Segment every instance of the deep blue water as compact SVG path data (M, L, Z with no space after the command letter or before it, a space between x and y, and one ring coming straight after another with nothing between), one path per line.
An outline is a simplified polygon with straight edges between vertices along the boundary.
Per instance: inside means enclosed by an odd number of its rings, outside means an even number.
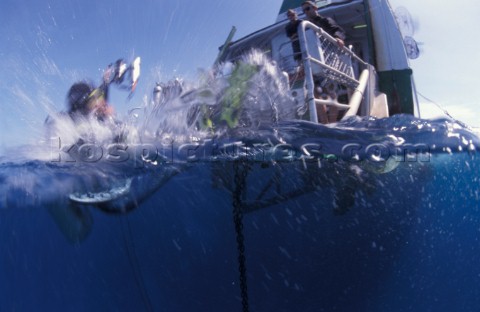
M193 144L194 149L173 149L173 154L152 163L75 162L2 159L0 166L0 277L0 311L241 311L238 250L233 211L235 204L242 207L245 263L250 311L480 311L480 181L479 138L467 128L448 120L424 121L404 115L384 120L355 120L341 124L337 129L302 122L281 124L278 128L234 135ZM71 193L104 190L121 183L132 177L132 187L129 194L111 203L97 206L72 204L67 197ZM404 155L405 145L411 154Z

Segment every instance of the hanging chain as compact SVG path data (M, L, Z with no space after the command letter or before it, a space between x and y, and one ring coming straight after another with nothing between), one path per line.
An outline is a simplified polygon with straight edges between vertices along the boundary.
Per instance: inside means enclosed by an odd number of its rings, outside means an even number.
M249 312L248 297L247 284L246 267L245 248L243 232L243 221L242 200L242 196L245 191L246 179L248 171L248 167L244 161L235 161L234 165L235 177L234 175L235 189L233 195L233 219L235 227L237 246L238 252L239 278L243 311L244 312Z

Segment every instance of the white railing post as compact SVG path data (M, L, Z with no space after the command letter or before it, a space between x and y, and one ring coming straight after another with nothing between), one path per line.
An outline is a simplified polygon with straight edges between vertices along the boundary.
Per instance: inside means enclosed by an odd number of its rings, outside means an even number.
M308 103L309 112L310 116L310 121L318 123L317 113L315 101L313 76L312 72L311 61L310 62L311 57L308 49L305 31L305 22L302 22L298 27L297 32L299 40L302 53L302 57L304 66L305 81L306 87L306 100Z
M359 84L355 89L353 93L349 102L350 107L342 119L346 119L347 117L356 115L358 111L361 101L362 101L364 92L368 83L369 76L369 72L368 69L364 69L361 74L359 80Z

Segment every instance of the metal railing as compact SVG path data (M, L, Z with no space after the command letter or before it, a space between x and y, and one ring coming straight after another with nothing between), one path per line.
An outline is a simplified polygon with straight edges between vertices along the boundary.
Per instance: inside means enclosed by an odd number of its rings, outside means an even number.
M369 79L369 75L368 64L361 59L348 48L339 46L336 40L322 29L307 21L303 21L298 27L297 31L301 50L305 77L306 99L310 113L310 121L318 123L316 104L330 105L347 111L343 118L357 114L365 90ZM339 103L336 99L316 99L314 94L315 84L315 77L329 80L345 86L351 90L348 104ZM355 77L353 62L355 62L364 68L358 78ZM316 33L316 36L311 36L307 39L307 29L310 29Z

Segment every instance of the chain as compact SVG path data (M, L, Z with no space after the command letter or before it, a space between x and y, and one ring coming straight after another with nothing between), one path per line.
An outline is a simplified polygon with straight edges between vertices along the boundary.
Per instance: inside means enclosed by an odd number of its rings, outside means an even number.
M243 311L244 312L249 312L247 284L246 269L245 247L243 232L243 223L242 200L242 195L245 191L245 187L248 168L245 162L235 161L234 165L235 173L234 179L235 181L235 189L233 195L233 219L235 227L237 246L238 252L239 278Z

